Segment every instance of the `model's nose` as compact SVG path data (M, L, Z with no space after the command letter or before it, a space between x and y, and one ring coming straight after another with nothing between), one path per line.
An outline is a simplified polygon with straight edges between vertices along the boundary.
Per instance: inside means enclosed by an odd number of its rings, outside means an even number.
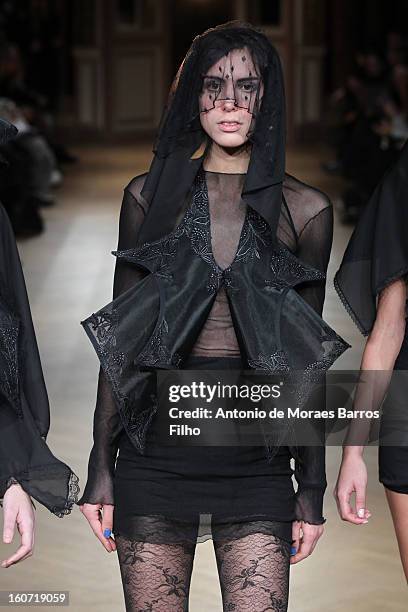
M223 108L228 111L236 109L235 108L235 98L224 98L222 101Z

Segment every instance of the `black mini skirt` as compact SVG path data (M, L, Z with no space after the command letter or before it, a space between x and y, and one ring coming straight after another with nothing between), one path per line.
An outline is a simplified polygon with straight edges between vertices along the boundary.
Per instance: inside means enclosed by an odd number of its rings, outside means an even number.
M408 415L406 403L408 378L407 374L408 368L408 342L406 336L394 366L396 376L395 383L392 378L382 410L382 416L380 430L380 439L378 455L379 473L379 480L389 490L400 493L408 494Z
M198 543L211 538L218 541L235 539L256 532L272 534L290 544L292 540L292 523L294 519L295 494L292 479L291 456L287 447L280 447L272 462L268 464L265 446L168 446L155 444L155 429L153 421L148 432L144 455L139 454L126 434L121 439L114 480L114 492L115 500L113 533L134 540L162 543ZM241 358L217 357L212 358L193 356L184 365L184 369L242 369Z

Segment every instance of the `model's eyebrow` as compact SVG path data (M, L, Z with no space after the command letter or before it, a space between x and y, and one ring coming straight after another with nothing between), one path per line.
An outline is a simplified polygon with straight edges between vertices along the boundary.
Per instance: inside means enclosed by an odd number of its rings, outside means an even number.
M249 76L241 77L234 79L238 82L247 81L256 81L260 80L260 77L255 75L256 76ZM225 77L221 77L218 75L205 74L204 76L203 74L203 78L209 78L215 80L221 81L226 80Z
M237 82L248 81L256 81L260 80L260 77L256 76L249 76L247 77L241 77L236 79Z

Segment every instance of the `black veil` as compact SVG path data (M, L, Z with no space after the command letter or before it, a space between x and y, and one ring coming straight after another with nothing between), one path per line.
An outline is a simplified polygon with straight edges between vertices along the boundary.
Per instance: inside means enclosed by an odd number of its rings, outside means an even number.
M220 76L231 79L235 106L247 108L253 116L248 138L252 146L250 160L242 193L243 200L263 216L275 234L280 214L285 164L285 101L283 76L278 53L264 34L249 24L233 21L210 29L195 38L173 82L165 109L163 113L154 147L154 156L141 195L149 204L149 209L138 237L139 244L159 239L172 231L180 217L206 150L207 137L200 124L200 113L211 109L217 98L231 97L231 87L225 95L221 86L220 93L200 104L199 97L203 90L205 72L216 62L225 57L225 65ZM262 81L263 92L261 97L259 83L249 94L240 92L239 81L234 81L233 68L228 61L228 54L235 49L242 49L250 52L253 62L257 67L257 75L248 73L248 78L256 76ZM240 58L243 63L247 58L245 51Z

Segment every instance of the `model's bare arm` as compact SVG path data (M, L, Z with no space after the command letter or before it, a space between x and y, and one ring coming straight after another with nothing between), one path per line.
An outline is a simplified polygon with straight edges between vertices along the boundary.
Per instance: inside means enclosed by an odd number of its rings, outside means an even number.
M405 332L405 305L407 294L405 279L398 279L383 289L378 298L376 319L363 353L361 364L362 381L357 386L353 407L358 410L374 410L379 408L387 391L395 362L401 348ZM364 447L368 437L371 421L367 419L356 419L352 421L343 447L342 461L334 493L339 513L342 519L356 524L366 523L371 514L366 507L367 470L363 458ZM355 492L355 504L353 509L350 499Z

